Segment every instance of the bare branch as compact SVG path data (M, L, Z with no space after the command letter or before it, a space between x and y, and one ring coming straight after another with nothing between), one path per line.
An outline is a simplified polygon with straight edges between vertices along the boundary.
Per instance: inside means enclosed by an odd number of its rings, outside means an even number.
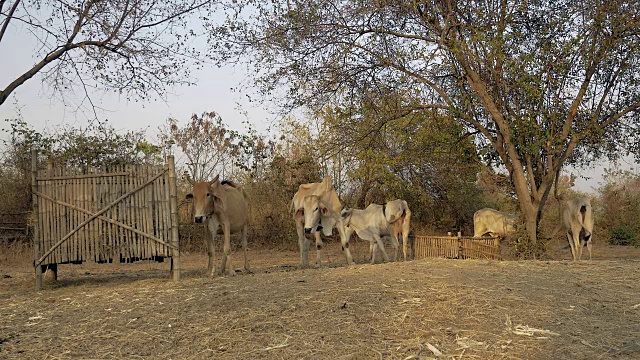
M6 16L1 29L0 30L0 42L1 42L4 36L9 23L13 17L13 15L20 2L20 0L15 0L14 4L13 5ZM0 3L0 14L2 9L4 5L4 0Z

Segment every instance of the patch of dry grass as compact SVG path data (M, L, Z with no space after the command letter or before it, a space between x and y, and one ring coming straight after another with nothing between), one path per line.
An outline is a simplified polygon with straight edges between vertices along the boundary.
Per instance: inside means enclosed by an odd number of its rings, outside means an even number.
M640 358L640 260L605 260L575 263L560 261L533 261L511 262L431 259L416 261L346 267L338 246L331 244L327 256L333 262L320 269L297 270L298 252L251 251L252 274L203 279L206 256L194 254L183 259L186 268L181 282L168 281L168 264L100 265L67 266L60 268L60 281L56 284L46 283L44 292L33 292L33 275L1 267L2 272L11 275L0 283L0 358L134 358L227 359L250 358L275 359L424 359L432 358L499 359L507 358L550 359ZM357 259L363 261L368 247L358 243L353 249ZM233 260L239 265L241 258L236 255Z

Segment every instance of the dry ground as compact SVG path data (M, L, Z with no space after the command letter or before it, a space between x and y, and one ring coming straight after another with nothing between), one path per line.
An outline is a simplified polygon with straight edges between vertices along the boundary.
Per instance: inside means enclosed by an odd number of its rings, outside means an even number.
M183 257L183 279L177 283L168 280L168 263L62 265L58 283L46 281L44 291L33 292L33 271L28 261L4 255L0 262L0 359L132 358L213 359L509 359L640 359L640 249L598 247L593 261L574 263L564 260L542 261L500 261L432 259L373 265L362 264L346 267L337 245L332 244L328 252L331 263L320 269L297 270L298 254L292 251L254 250L250 252L254 273L204 279L205 255L187 255ZM363 262L367 248L361 243L353 248L359 262ZM560 248L552 252L557 259L569 259L568 250ZM239 266L241 258L236 255L233 260Z

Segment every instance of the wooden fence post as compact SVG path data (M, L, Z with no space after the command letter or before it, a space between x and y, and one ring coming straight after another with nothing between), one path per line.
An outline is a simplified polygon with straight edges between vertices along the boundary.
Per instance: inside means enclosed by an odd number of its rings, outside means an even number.
M37 191L37 149L31 149L31 180L32 202L32 211L33 233L35 256L34 262L36 281L35 290L38 291L42 289L42 267L35 262L41 257L41 246L38 228L38 199L35 194Z
M458 243L458 259L462 259L463 257L463 244L461 231L457 233Z
M171 231L171 242L177 249L172 250L171 267L171 271L173 275L173 280L177 282L180 278L180 257L179 234L179 221L177 201L177 184L176 180L174 156L170 155L167 160L168 160L169 175L168 175L170 198L170 209Z

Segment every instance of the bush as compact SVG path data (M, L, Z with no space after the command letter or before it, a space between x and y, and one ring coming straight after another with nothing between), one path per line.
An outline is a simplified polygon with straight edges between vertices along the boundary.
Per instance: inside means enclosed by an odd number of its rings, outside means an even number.
M540 236L538 240L535 244L530 241L525 229L524 226L518 228L515 232L505 237L501 242L501 251L503 259L510 260L539 259L543 258L546 252L546 242L542 240Z
M637 237L634 229L624 225L620 225L610 230L610 244L614 245L633 246L637 247L640 246L640 242Z

